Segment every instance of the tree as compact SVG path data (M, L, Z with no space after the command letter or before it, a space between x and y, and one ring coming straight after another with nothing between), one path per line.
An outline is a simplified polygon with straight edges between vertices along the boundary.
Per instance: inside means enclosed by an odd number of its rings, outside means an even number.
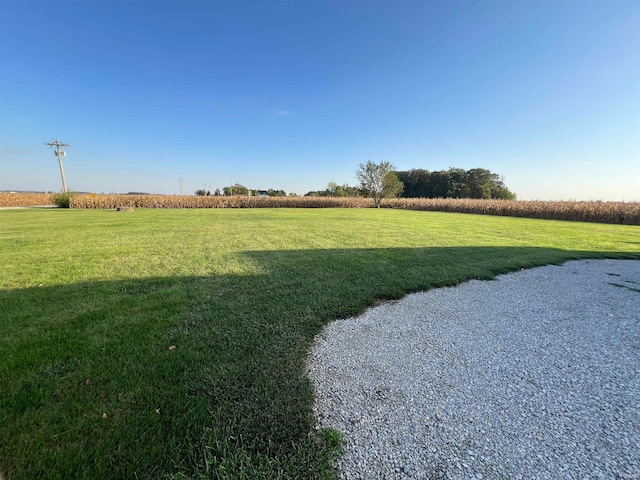
M358 197L363 195L362 191L356 187L350 186L348 184L344 184L342 187L343 192L345 197Z
M499 178L497 174L493 174L488 170L480 168L475 168L467 171L467 179L470 191L470 198L478 198L487 199L492 198L491 191L491 187Z
M429 185L428 189L430 193L430 198L447 198L449 190L450 190L449 186L450 180L448 171L432 171L429 180Z
M411 169L413 170L402 172L397 172L398 178L404 185L404 190L401 196L408 198L429 198L430 196L429 187L430 173L428 170L420 169Z
M206 190L202 189L198 189L200 190L196 190L195 193L198 196L206 196Z
M249 189L246 187L237 183L232 186L225 187L224 186L223 191L226 196L235 195L242 195L246 196L249 195Z
M384 176L383 183L383 198L395 198L401 195L404 189L404 184L399 178L396 172L389 172Z
M478 168L471 169L466 171L460 168L449 168L447 171L430 171L417 169L398 173L398 177L404 184L404 191L401 195L406 198L453 198L516 199L515 194L508 190L500 176L486 169Z
M374 163L369 160L364 164L360 164L359 169L355 174L360 183L362 189L368 191L369 195L373 198L375 207L379 208L382 198L386 198L398 195L402 190L402 184L395 173L395 167L389 162L382 162L379 164ZM391 173L393 173L393 177L386 178Z
M497 199L510 200L516 200L516 194L512 192L504 185L501 179L497 185L491 187L491 198Z
M467 172L461 168L449 168L448 173L448 185L447 198L471 198L471 193L468 187L468 179Z

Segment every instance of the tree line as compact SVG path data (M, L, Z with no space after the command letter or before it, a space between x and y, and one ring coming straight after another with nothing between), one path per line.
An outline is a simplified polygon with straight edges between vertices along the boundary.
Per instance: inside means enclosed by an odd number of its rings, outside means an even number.
M516 198L515 194L508 189L499 175L483 168L477 168L466 170L459 168L449 168L448 170L431 172L423 169L414 169L397 173L398 179L405 185L401 196L405 198L465 198L488 199L502 199L511 200Z
M379 207L382 198L387 198L396 197L402 193L404 187L402 183L399 179L394 166L389 162L382 162L379 164L369 161L364 164L360 164L359 169L355 174L360 183L359 187L352 187L347 184L340 186L333 182L329 183L327 188L323 191L317 191L309 192L304 196L318 196L345 197L360 196L373 198L375 207Z
M287 196L287 194L284 190L266 189L268 190L250 189L243 185L237 183L233 185L225 187L221 190L217 188L212 195L211 190L199 189L194 192L198 196L219 196L224 194L226 196L236 195L245 196L269 196L274 197L283 196Z
M375 207L379 206L381 199L398 197L407 198L454 198L499 199L512 200L517 196L507 188L501 176L486 169L478 168L467 170L456 168L440 171L431 171L424 169L414 169L407 171L396 171L394 165L389 162L376 163L368 161L360 165L355 174L359 182L359 186L341 185L331 181L325 190L307 192L304 196L337 197L366 197L373 198ZM287 196L286 191L273 189L263 190L253 190L237 183L231 186L224 187L222 191L216 189L213 195L273 196ZM195 191L196 195L208 196L212 195L210 191L202 189Z
M502 180L501 176L486 169L478 168L467 170L459 168L452 168L442 171L430 171L423 169L414 169L407 171L396 171L394 166L388 162L377 164L370 161L361 165L356 175L360 183L356 187L346 184L338 185L334 182L330 182L325 190L308 192L305 196L351 197L358 196L374 198L374 202L377 207L382 198L467 198L490 199L515 199L516 195L508 189Z

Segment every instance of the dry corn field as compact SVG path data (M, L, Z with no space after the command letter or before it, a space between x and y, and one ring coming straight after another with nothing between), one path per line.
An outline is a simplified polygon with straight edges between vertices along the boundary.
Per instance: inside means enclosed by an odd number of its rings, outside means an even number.
M17 207L30 206L53 205L53 201L51 199L51 195L46 193L0 193L0 207Z
M203 196L137 195L78 195L71 199L71 208L104 208L108 209L120 207L153 208L332 208L369 207L373 205L372 199L358 198L294 197Z
M382 207L429 211L437 211L493 215L617 224L640 225L640 202L617 202L535 201L519 201L464 199L387 199L382 202ZM290 197L202 196L81 194L71 198L71 207L87 209L114 209L118 207L151 208L372 208L374 203L370 198ZM17 206L47 205L53 203L49 194L20 194L0 193L0 207Z
M437 211L520 217L572 221L635 225L640 225L640 202L565 201L527 201L505 200L465 199L395 199L386 201L384 205L390 208L398 208L416 210Z

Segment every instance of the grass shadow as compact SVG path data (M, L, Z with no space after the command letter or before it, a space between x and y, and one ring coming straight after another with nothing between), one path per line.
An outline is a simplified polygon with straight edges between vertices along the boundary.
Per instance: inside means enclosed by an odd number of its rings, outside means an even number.
M0 291L1 321L0 408L0 472L16 478L206 478L332 478L332 460L339 443L332 435L316 434L313 429L311 384L304 373L306 355L314 337L328 320L356 315L380 299L397 299L410 292L459 283L471 279L488 279L513 270L583 258L640 258L638 253L609 254L526 247L444 247L436 248L332 249L244 252L248 259L264 267L259 275L151 278L142 280L89 282L58 286Z

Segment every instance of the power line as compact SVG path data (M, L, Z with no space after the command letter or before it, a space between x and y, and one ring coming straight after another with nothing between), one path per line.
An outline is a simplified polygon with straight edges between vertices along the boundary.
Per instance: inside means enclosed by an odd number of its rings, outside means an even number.
M175 182L175 177L171 177L167 175L158 173L154 171L118 161L110 157L106 157L80 148L76 144L76 152L77 152L94 157L105 163L119 166L130 170L139 172L149 176L166 179L173 179ZM183 195L183 179L179 179L180 187L180 194ZM208 185L204 184L203 185L206 189ZM212 187L210 184L209 189Z

